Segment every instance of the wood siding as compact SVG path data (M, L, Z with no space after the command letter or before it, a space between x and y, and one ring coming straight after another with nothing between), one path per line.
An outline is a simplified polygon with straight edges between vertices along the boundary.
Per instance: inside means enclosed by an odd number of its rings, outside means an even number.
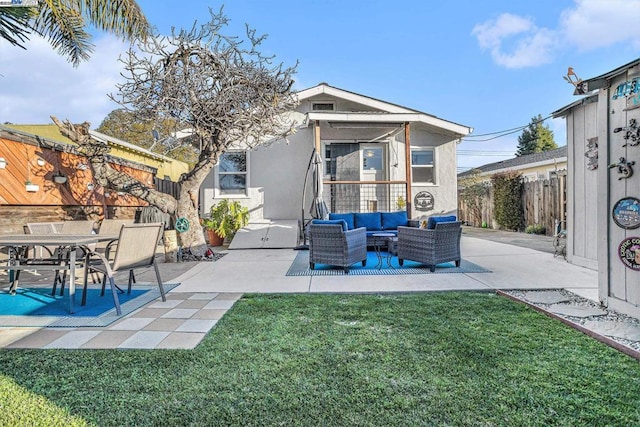
M523 221L524 227L538 224L545 226L547 235L554 235L555 221L564 218L565 209L566 176L560 176L545 180L529 181L524 184L522 197L523 209ZM470 225L479 227L484 222L491 228L499 228L494 218L494 197L491 187L488 193L481 201L482 213L480 218L476 217L465 203L462 196L457 197L459 201L458 212L460 220Z

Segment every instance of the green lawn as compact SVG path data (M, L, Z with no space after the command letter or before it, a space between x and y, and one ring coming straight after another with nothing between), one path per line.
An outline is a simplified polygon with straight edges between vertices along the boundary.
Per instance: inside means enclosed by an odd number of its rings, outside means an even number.
M337 426L371 425L392 426L435 425L526 426L640 425L640 365L637 361L523 305L491 293L428 293L400 295L251 295L239 300L196 350L152 351L124 350L0 350L0 425L171 425L224 426L230 425Z

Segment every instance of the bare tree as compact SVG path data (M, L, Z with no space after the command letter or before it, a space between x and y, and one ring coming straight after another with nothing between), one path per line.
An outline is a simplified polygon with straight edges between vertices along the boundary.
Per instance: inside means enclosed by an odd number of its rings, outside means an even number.
M289 114L296 106L296 100L291 90L295 68L273 63L273 57L264 57L258 49L265 36L256 36L255 31L247 27L246 39L221 34L229 21L221 9L218 13L211 12L211 21L199 27L195 24L190 31L173 29L171 36L154 35L138 45L137 50L131 49L122 61L125 67L125 83L118 86L118 94L109 96L123 107L135 113L137 120L161 122L168 119L190 128L194 137L189 139L198 145L199 157L193 168L181 178L181 192L177 201L169 195L160 193L113 169L105 162L103 145L89 136L87 124L77 126L54 119L63 133L79 144L90 160L98 183L106 188L127 192L146 201L177 218L186 218L190 225L189 230L180 234L182 245L196 255L205 254L206 245L198 214L198 194L200 186L224 152L231 148L249 149L266 142L286 137L295 131L295 123Z

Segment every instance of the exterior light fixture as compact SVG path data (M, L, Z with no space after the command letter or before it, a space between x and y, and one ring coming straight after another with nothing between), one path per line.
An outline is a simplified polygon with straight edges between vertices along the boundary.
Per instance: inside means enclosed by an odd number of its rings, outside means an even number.
M5 169L8 163L5 158L1 157L0 158L0 169Z
M86 163L80 163L75 167L79 170L83 170L81 171L87 170L88 167Z
M58 184L62 184L66 183L68 179L67 176L59 172L56 172L53 176L53 181Z
M44 159L40 158L38 158L36 163L37 163L38 166L43 167L46 163Z
M94 188L94 184L92 183L88 183L87 185L87 189L90 191L92 191Z

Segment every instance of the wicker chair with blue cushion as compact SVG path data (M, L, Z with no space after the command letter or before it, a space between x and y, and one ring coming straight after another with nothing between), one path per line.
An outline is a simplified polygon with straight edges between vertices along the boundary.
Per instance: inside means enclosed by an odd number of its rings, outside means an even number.
M458 268L461 260L460 243L462 230L460 221L448 221L446 222L434 222L432 229L426 228L398 227L398 239L397 250L398 262L402 266L405 259L422 263L429 266L431 272L435 272L435 266L440 263L454 261Z
M357 262L361 262L364 267L366 264L367 252L367 242L366 229L364 227L348 230L346 222L342 220L327 220L323 221L315 220L309 225L309 238L310 242L309 249L310 250L309 257L310 268L314 269L316 264L325 264L342 267L347 274L350 266Z

